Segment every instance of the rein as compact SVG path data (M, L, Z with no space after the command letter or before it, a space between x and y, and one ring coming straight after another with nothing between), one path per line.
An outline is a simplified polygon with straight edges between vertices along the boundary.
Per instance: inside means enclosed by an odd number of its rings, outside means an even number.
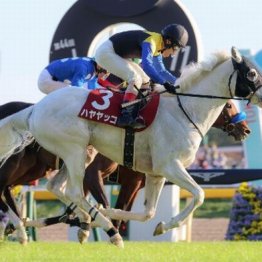
M230 76L228 82L228 86L230 94L230 97L224 96L204 95L199 94L183 93L177 93L176 91L172 92L168 92L167 90L164 90L155 94L151 94L145 97L140 98L128 103L122 104L122 108L147 100L156 95L162 94L167 92L178 96L177 97L178 104L180 108L185 115L189 122L193 124L193 125L196 129L200 135L203 140L204 136L199 128L193 121L189 115L185 110L181 102L180 96L197 97L201 98L216 99L220 99L227 100L231 99L243 101L248 101L249 104L251 98L249 97L250 98L234 97L231 88L231 84L232 78L236 70L234 70Z
M178 104L180 108L187 118L194 126L197 130L202 138L203 140L204 138L204 136L201 131L198 127L193 121L185 110L181 102L179 95L177 95L177 98Z
M234 97L232 93L231 86L231 81L233 76L236 71L235 69L230 76L229 78L228 85L229 90L230 94L230 97L217 96L207 95L186 94L185 94L173 92L177 94L178 105L189 121L191 123L192 123L200 135L202 139L204 139L204 135L203 134L199 128L193 121L190 117L188 113L185 110L182 104L179 96L181 95L195 97L200 97L214 99L229 99L242 100L240 101L246 100L250 101L250 99L237 97Z
M144 101L142 100L147 100L154 96L165 93L167 93L167 92L174 95L180 96L197 97L201 98L218 99L228 100L230 99L244 101L250 101L250 98L244 98L232 96L222 96L206 95L187 93L169 92L166 90L162 90L164 91L158 92L155 94L151 94L147 96L130 102L124 103L122 104L122 108L128 107L128 106ZM230 92L231 94L231 90L230 88Z

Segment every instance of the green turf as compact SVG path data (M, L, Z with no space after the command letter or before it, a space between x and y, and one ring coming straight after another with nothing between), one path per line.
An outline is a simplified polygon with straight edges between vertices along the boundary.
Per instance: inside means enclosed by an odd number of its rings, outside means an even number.
M42 242L30 243L24 247L16 243L8 242L0 243L0 262L24 261L22 262L30 261L73 261L83 261L87 262L91 261L128 262L147 262L162 261L167 262L172 261L185 262L189 261L196 262L232 262L236 261L239 262L250 261L252 262L261 261L262 253L262 242L201 242L185 243L181 242L177 243L163 242L125 242L125 249L119 249L112 245L104 242L88 243L81 245L77 243L68 242L62 243L56 242L48 243Z

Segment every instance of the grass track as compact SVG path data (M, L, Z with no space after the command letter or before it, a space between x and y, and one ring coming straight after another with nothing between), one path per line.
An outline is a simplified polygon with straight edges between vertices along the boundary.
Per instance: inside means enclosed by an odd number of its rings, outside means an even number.
M0 243L0 262L8 262L17 261L21 262L34 261L64 261L62 262L70 261L74 262L79 261L83 261L87 262L91 261L116 262L120 261L125 262L129 261L150 262L160 261L169 262L173 261L182 262L192 261L197 262L235 262L233 261L242 262L247 261L252 262L261 261L262 253L262 242L201 242L185 243L181 242L177 243L163 242L125 242L125 249L119 249L112 245L104 242L96 243L92 242L87 244L81 245L77 243L67 242L62 243L60 242L38 242L30 243L24 247L16 243L10 242Z

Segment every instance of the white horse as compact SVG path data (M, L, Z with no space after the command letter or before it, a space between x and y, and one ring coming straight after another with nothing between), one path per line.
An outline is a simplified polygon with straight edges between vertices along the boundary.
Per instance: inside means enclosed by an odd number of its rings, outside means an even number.
M232 57L221 52L216 54L210 59L201 63L192 65L184 71L180 79L180 89L182 94L195 94L221 97L211 99L210 97L202 98L179 95L180 101L188 116L180 109L176 95L161 96L156 118L152 125L142 132L136 133L134 151L134 169L147 174L145 190L145 209L143 213L134 213L111 209L101 211L106 215L115 219L132 219L144 221L153 217L155 213L157 204L165 179L189 191L193 196L191 203L167 223L162 222L157 225L154 234L158 235L178 226L199 206L203 203L204 193L185 169L194 161L195 155L202 139L217 118L227 100L234 95L241 97L249 97L251 102L262 107L261 75L255 68L252 62L242 57L235 48L232 48ZM33 106L9 117L0 122L0 160L4 161L7 156L17 148L22 148L23 137L24 131L29 130L38 142L45 148L63 159L67 170L62 174L67 177L67 182L58 194L66 201L71 201L91 215L96 221L101 226L113 236L117 232L112 232L112 223L95 208L90 205L84 197L83 190L83 182L87 145L92 144L100 153L123 165L123 142L124 130L119 128L84 120L77 116L89 93L87 89L65 88L52 93ZM59 190L60 183L65 182L64 178L52 187ZM110 102L109 96L104 96L104 103ZM59 173L55 181L59 181Z

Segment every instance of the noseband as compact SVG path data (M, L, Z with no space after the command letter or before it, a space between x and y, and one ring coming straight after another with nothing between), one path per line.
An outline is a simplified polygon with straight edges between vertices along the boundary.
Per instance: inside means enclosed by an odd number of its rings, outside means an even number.
M236 116L232 117L230 116L228 110L230 108L231 108L230 104L226 104L226 105L222 111L221 113L222 117L223 115L224 125L220 128L229 135L234 131L236 127L236 123L235 123L231 120ZM236 117L238 115L237 113Z

